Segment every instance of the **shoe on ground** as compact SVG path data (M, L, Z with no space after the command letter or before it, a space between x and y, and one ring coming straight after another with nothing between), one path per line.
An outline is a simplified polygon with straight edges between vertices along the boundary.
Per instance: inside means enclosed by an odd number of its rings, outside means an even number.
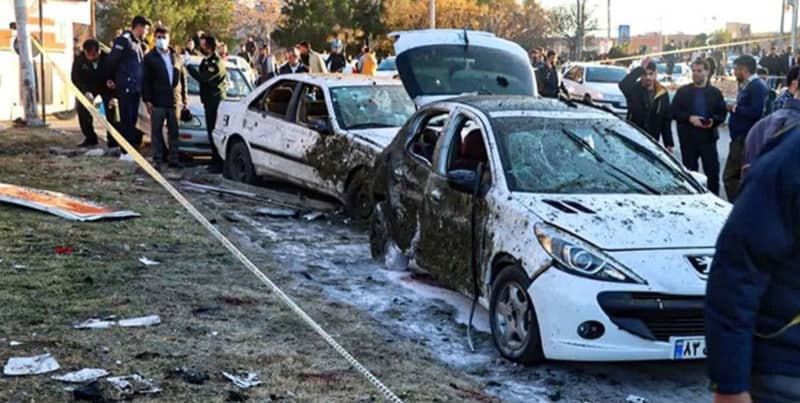
M119 147L111 147L113 148L109 148L107 154L108 155L112 157L117 157L121 155L121 151Z

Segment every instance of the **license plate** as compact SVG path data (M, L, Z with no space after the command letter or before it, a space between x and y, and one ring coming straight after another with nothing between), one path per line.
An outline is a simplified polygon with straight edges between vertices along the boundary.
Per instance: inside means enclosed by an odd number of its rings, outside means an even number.
M690 338L671 338L670 341L673 347L673 360L685 360L706 358L706 343L704 337L694 337Z

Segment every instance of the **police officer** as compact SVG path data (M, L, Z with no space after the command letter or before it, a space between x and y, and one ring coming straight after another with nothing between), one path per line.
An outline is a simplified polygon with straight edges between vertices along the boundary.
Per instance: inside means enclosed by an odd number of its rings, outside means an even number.
M220 103L226 96L227 86L225 61L217 54L217 41L213 35L206 34L200 38L200 49L204 56L197 70L187 69L190 74L198 81L199 85L201 101L204 106L207 132L212 151L212 162L208 169L212 173L222 173L222 161L213 139L212 135L217 119L217 111Z
M108 99L109 91L106 85L104 62L105 63L107 55L100 50L98 41L94 39L87 39L83 44L83 51L78 54L73 63L71 73L71 80L76 87L92 102L97 95L101 95L104 100ZM80 127L85 139L78 147L91 147L98 144L97 134L95 132L91 113L81 103L76 101L76 107L78 114Z
M130 30L125 32L114 41L112 50L108 58L108 66L110 78L108 84L109 88L116 90L120 111L120 127L125 138L132 146L137 147L141 144L142 137L136 126L141 95L143 69L142 64L144 56L142 46L142 42L151 24L145 17L135 16L132 21ZM132 161L132 158L123 151L120 160Z

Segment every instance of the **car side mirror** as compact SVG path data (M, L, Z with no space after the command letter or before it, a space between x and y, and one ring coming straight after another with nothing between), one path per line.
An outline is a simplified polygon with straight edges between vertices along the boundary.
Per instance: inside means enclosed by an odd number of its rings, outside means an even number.
M457 191L470 194L474 192L479 179L475 171L467 170L452 170L447 173L447 181L449 186L453 189Z
M322 135L328 135L333 134L333 129L329 120L325 119L313 120L315 121L310 122L311 128L317 132Z

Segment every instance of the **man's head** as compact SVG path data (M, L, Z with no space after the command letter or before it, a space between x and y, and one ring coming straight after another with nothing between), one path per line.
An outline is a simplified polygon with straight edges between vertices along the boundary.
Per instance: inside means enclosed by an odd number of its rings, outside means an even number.
M770 46L769 54L771 55L775 55L777 52L777 48L776 46L772 46L771 48Z
M133 19L131 25L131 31L137 39L141 39L147 36L148 30L151 25L150 21L144 17L136 15Z
M299 52L298 48L291 48L286 51L286 58L289 65L294 66L298 64L299 56Z
M694 85L699 86L705 86L707 80L709 69L708 62L704 59L696 59L691 66L692 74L692 78Z
M303 41L299 43L297 47L302 55L306 55L310 52L311 48L311 46L308 41Z
M794 95L795 98L800 98L800 91L798 91L798 87L800 87L800 66L793 66L789 71L786 78L787 82L787 90Z
M340 53L342 49L342 42L338 39L334 39L331 43L331 49L332 53Z
M200 51L205 55L210 55L216 51L217 47L217 43L216 39L213 35L205 34L200 38Z
M756 67L757 65L755 60L752 56L748 55L743 55L734 60L734 75L739 82L743 82L750 78L756 71Z
M99 57L99 42L96 40L91 38L86 40L83 44L83 51L85 58L91 62L96 61Z
M552 65L555 65L557 56L556 52L554 50L550 49L551 50L548 50L546 55L547 57L547 62Z
M769 75L769 71L767 68L763 67L758 67L756 70L756 75L760 78L765 81L767 80Z
M261 56L265 56L268 54L268 50L266 45L264 45L259 48L259 53Z
M156 48L163 52L168 51L169 47L169 31L167 27L164 26L160 26L156 28L154 36L156 44Z
M532 64L537 64L542 61L542 57L537 48L531 49L530 56Z
M785 50L785 53L791 55L792 55L793 49L791 46L787 46Z
M642 86L649 89L654 87L657 80L657 66L655 62L647 60L649 61L646 64L642 66L644 69L640 81Z
M185 44L185 49L189 51L193 51L195 47L195 45L194 41L190 39L191 40L187 40Z

